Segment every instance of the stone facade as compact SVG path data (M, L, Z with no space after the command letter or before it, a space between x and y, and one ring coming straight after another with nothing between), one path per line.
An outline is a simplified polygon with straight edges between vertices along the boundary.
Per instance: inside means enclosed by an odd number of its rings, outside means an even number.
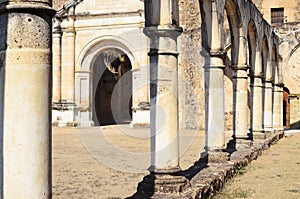
M74 59L74 81L74 85L62 87L72 81L62 79L64 68L56 77L62 78L55 83L53 100L54 104L53 121L61 126L70 125L90 126L99 123L95 106L95 86L99 80L93 80L93 75L87 75L92 71L91 67L100 48L105 49L111 44L127 53L132 65L132 103L133 111L131 116L133 120L132 124L145 124L149 119L149 111L140 107L141 104L149 103L149 88L144 80L149 78L148 59L146 55L149 50L147 45L149 41L142 31L144 24L144 7L142 1L133 0L123 5L121 0L112 5L107 1L88 1L76 1L76 5L68 7L70 1L56 1L54 6L58 11L57 17L61 40L61 55L60 67L68 66L68 57L63 46L68 46L66 41L69 37L68 28L72 17L74 25ZM203 21L201 17L201 7L206 3L197 1L179 1L179 22L184 31L178 39L179 63L179 85L178 89L179 111L179 128L205 129L205 74L204 70L206 49L204 48L203 33ZM235 80L233 66L237 64L232 62L232 47L230 25L227 16L231 6L227 3L229 8L224 10L224 22L223 27L224 49L226 53L224 69L224 115L225 129L234 130L234 84ZM251 128L251 120L250 99L246 107L247 111L242 114L247 114L247 129ZM66 91L73 90L74 99L66 99L62 96ZM264 6L264 1L257 2L257 7ZM54 66L54 75L61 69ZM248 96L250 92L250 79L248 79ZM59 95L55 95L57 89L61 91ZM65 77L73 76L66 73ZM121 44L121 39L127 45ZM245 64L250 65L249 59ZM268 41L267 46L272 42ZM257 11L256 7L252 8Z
M126 1L126 7L123 6L123 1L117 1L111 4L111 1L67 1L63 6L59 8L54 21L54 28L53 32L54 40L53 44L54 54L54 63L53 72L54 76L53 87L53 122L60 126L73 125L85 126L100 125L128 122L133 118L133 126L136 123L142 124L149 123L149 111L141 106L149 101L149 87L147 82L149 77L149 69L147 65L148 39L143 33L144 22L143 11L143 2L135 0ZM54 7L59 7L60 3ZM110 104L111 99L114 103Z
M291 128L299 128L300 114L298 106L299 102L299 98L297 97L300 93L300 83L299 79L300 61L300 53L299 48L300 44L299 40L300 24L299 22L300 18L300 14L298 10L300 4L300 0L287 1L279 0L275 1L269 0L255 0L253 1L261 11L265 18L274 28L276 33L279 37L279 42L280 46L279 51L282 61L282 65L283 77L284 86L289 90L290 98L289 97L290 105L290 115L288 115L284 118L290 118L289 123ZM272 23L271 14L271 9L281 9L283 14L281 15L283 16L282 23Z

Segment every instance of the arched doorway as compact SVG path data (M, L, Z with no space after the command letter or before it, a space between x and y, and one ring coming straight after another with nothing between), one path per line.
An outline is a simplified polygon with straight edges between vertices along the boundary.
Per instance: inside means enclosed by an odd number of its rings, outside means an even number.
M126 54L122 51L116 48L109 48L102 50L95 60L93 66L93 71L92 86L93 94L92 103L93 109L92 118L96 126L101 125L119 124L126 123L130 123L132 119L132 113L131 109L132 105L132 75L131 71L132 67L130 60Z

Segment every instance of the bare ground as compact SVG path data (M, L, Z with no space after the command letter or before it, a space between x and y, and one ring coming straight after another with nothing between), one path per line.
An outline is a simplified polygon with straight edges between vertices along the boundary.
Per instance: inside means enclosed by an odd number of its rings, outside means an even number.
M300 133L291 134L289 133L276 144L272 146L267 150L256 160L249 164L246 168L239 171L240 175L236 177L229 183L225 187L221 193L214 198L219 199L228 199L230 198L235 199L239 198L260 199L296 199L300 198Z
M53 170L52 174L53 186L53 198L66 199L74 199L78 198L82 199L105 198L103 199L114 198L122 198L132 196L136 191L138 182L142 181L143 177L150 173L146 170L150 165L150 146L149 129L145 128L131 129L126 125L85 129L65 128L53 128ZM182 156L180 163L182 169L186 169L199 159L200 153L204 146L203 131L185 131L180 134L180 149Z
M150 164L150 148L149 129L145 128L130 129L126 124L119 126L110 126L98 128L79 129L73 128L53 128L53 176L53 198L64 199L86 199L84 198L92 199L97 198L102 199L124 198L133 195L136 191L138 182L142 181L143 177L149 173L147 170ZM300 132L290 137L285 137L269 149L264 152L264 154L254 161L245 169L238 171L244 175L239 175L226 186L223 192L215 198L266 198L275 199L280 198L295 199L300 198ZM204 145L204 131L182 131L180 134L180 152L181 156L180 163L182 170L186 169L199 159L200 153L203 149ZM231 136L229 132L227 139Z

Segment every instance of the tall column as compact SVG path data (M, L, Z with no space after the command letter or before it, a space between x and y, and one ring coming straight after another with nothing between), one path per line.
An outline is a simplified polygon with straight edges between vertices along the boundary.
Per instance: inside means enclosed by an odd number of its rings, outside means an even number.
M65 52L66 58L64 64L62 67L62 93L61 99L71 103L74 103L75 75L74 73L75 69L75 36L74 21L74 17L75 16L71 15L68 18L68 26L65 33L66 35L66 54Z
M0 102L4 108L3 125L3 186L3 198L51 198L51 114L50 110L51 100L51 53L51 48L52 42L51 35L52 17L55 11L51 9L51 0L37 0L33 1L13 0L2 0L0 4L1 13L0 15L1 29L0 36L1 40L0 45L0 54L1 80L4 84L0 96L4 94L4 102Z
M222 33L223 25L219 23L217 7L215 1L212 1L212 11L211 15L212 21L211 28L212 26L212 35L211 42L210 57L206 58L204 69L205 71L205 89L206 119L206 128L205 132L206 138L206 144L205 148L207 151L211 150L224 148L225 144L224 119L224 69L225 67L223 63L223 54Z
M52 34L53 38L52 46L53 52L53 70L52 75L53 73L53 78L52 83L53 81L52 90L52 94L53 92L52 98L52 102L59 102L61 99L61 39L62 35L60 23L59 19L55 18L54 20L55 20Z
M269 133L273 131L273 95L273 91L272 80L268 79L266 79L264 83L264 113L263 128L265 133Z
M263 111L262 91L262 69L261 71L262 65L262 59L261 54L258 50L256 53L255 67L255 71L253 77L251 77L251 85L250 85L252 93L252 107L251 112L252 110L251 119L251 130L253 137L264 137L262 125L263 118L263 114L262 109Z
M283 103L282 100L283 90L280 85L281 84L275 84L274 87L274 97L273 110L274 108L273 115L273 126L275 131L278 131L283 130L283 124L282 120L283 116L282 114L283 112L282 107L283 109L282 104Z
M280 130L284 130L283 119L283 89L284 85L282 82L279 86L279 111L280 109L279 114L279 128Z
M149 170L155 175L155 192L162 192L180 192L184 186L186 186L187 180L182 176L177 176L171 175L180 171L179 160L179 146L178 123L178 64L177 37L181 34L182 30L177 24L172 23L178 20L178 9L178 5L171 0L151 1L145 1L146 7L146 27L143 32L150 38L150 50L149 54L150 60L150 120L151 142L151 165ZM165 188L160 188L161 185Z
M233 85L234 89L233 90L234 94L233 98L234 116L234 137L237 138L243 138L247 139L248 137L247 133L248 127L248 69L247 60L246 43L247 41L245 37L241 36L239 38L240 42L239 51L240 52L238 56L238 65L233 67L234 72L233 75Z

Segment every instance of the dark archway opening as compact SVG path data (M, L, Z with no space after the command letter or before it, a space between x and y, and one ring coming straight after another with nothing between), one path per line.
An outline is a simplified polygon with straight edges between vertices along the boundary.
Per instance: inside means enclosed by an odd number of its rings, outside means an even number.
M101 52L96 59L93 66L93 104L93 120L96 126L108 125L115 124L121 124L130 123L132 120L132 113L131 109L132 105L132 71L131 73L132 66L129 57L125 53L118 49L114 48L110 48Z
M289 88L284 87L283 96L283 126L287 127L285 128L290 128L290 110L289 93L290 93L288 89Z

